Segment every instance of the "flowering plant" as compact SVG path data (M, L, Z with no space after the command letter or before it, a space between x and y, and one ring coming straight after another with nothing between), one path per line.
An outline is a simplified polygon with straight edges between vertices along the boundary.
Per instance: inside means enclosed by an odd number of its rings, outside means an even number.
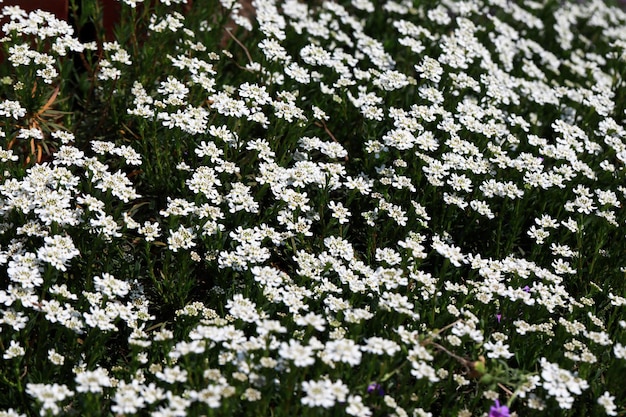
M5 5L0 72L0 302L0 417L66 415L164 416L289 415L415 416L624 415L626 404L625 262L626 140L625 120L626 13L599 0L587 2L472 0L385 1L209 0L120 0L120 22L113 40L104 36L99 2L72 2L73 26L44 11L29 12Z
M508 407L505 405L500 405L499 401L497 400L496 399L494 406L490 407L489 417L508 417L510 416Z

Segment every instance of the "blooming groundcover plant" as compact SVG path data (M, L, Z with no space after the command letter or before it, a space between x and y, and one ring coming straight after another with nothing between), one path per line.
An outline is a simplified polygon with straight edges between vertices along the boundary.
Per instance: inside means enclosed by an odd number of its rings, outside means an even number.
M115 39L105 39L98 3L72 4L74 27L43 11L27 13L14 6L4 7L1 77L0 282L1 416L68 415L313 415L394 416L623 415L625 410L625 250L624 221L626 143L624 90L626 13L603 2L403 1L308 2L259 0L244 5L231 0L192 2L123 0ZM86 39L86 27L95 27L93 38Z

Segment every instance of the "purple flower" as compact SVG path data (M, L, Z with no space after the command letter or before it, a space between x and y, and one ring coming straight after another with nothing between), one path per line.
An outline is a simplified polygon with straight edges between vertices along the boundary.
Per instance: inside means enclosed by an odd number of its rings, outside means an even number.
M524 290L522 291L529 292L530 292L530 287L527 285L522 288Z
M367 391L369 394L376 393L380 396L384 396L385 394L383 387L379 384L377 383L372 383L368 385L367 390Z
M510 416L509 409L506 405L500 405L499 400L495 400L495 405L490 408L489 416L487 417L508 417Z
M496 318L499 324L501 322L502 316L502 315L498 313L497 315L496 313Z

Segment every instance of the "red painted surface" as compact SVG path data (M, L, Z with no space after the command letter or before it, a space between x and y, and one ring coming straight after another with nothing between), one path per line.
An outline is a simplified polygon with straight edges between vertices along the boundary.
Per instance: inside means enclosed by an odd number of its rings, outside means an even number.
M103 8L103 24L105 31L105 35L108 41L114 39L114 30L115 25L119 22L121 9L121 3L117 0L99 0Z

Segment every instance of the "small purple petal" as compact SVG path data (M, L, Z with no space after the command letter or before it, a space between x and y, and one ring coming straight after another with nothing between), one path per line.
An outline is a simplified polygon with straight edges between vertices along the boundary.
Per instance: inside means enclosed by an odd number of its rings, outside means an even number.
M500 405L499 400L495 400L495 405L490 408L489 416L487 417L509 417L510 415L509 408L505 405Z
M380 384L376 383L372 383L368 385L367 390L368 393L374 393L374 392L380 396L384 396L385 393L383 388Z

